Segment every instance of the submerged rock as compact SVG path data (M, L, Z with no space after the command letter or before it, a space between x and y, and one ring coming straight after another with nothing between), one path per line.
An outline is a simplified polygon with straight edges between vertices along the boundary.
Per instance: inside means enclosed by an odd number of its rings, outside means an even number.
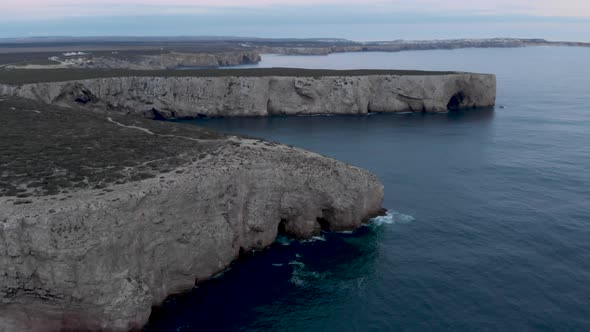
M81 112L10 98L0 102L0 117L3 129L0 133L0 321L0 331L43 331L92 329L123 330L140 328L148 319L152 306L160 304L168 295L192 288L196 280L203 281L223 270L242 253L265 248L274 241L280 229L296 237L309 238L322 228L337 231L358 228L367 218L380 213L384 187L375 176L364 170L303 150L261 140L222 135L193 126L152 121L110 113ZM101 92L90 88L87 96L101 96Z

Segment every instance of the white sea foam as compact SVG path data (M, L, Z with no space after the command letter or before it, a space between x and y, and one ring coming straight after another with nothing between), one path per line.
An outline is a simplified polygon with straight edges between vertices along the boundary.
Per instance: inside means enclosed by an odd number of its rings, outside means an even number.
M335 114L331 114L325 113L327 114L304 114L296 115L299 117L330 117L335 116Z
M415 218L409 215L404 214L394 211L387 211L386 216L379 216L372 219L369 224L370 225L380 226L384 224L407 223L412 222Z
M232 269L232 267L229 267L211 277L211 279L217 279L223 276L224 274Z
M288 246L295 240L293 239L285 236L279 235L281 236L277 236L276 240L275 240L276 242L282 244L280 245Z
M310 239L304 240L300 240L300 243L312 243L317 241L321 241L323 242L328 240L325 237L321 236L314 236Z
M294 241L298 241L297 240L289 237L280 235L274 241L282 245L287 246L291 245ZM312 238L305 240L299 240L299 243L312 243L318 241L327 241L326 237L320 236L313 236Z
M278 263L276 264L272 264L272 266L277 267L281 267L285 264Z
M290 280L290 282L299 287L305 287L309 286L309 284L315 280L324 279L327 275L327 273L322 273L314 271L309 270L303 262L293 261L288 263L293 267L293 271Z
M305 264L301 262L296 261L292 261L287 264L292 265L305 266Z

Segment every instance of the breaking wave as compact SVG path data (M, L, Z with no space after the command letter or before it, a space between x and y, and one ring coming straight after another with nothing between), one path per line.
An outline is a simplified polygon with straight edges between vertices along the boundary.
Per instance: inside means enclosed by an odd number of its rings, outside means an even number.
M372 218L366 226L371 227L376 227L381 226L387 224L403 224L411 222L415 220L413 216L404 214L399 212L390 210L391 211L387 211L385 215ZM278 235L275 241L276 242L284 246L288 246L296 241L302 244L307 243L311 243L321 241L328 241L324 235L316 236L306 240L298 240L282 235ZM351 235L355 233L355 231L341 231L335 233Z
M296 116L301 117L330 117L335 116L335 114L323 113L321 114L299 114Z
M323 236L313 236L312 238L305 240L298 240L291 238L287 236L280 235L276 238L275 242L276 242L284 246L288 246L292 244L294 241L298 241L300 243L312 243L317 241L321 241L323 242L328 240Z
M303 240L298 241L301 243L307 243L319 241L327 241L327 239L323 236L319 235L321 236L313 236L311 239Z
M293 284L299 287L307 287L312 282L316 280L324 279L329 273L322 273L314 271L309 270L304 263L297 261L292 261L288 264L293 267L293 270L289 281Z
M380 226L384 224L409 223L416 219L412 216L404 214L394 211L387 211L386 216L379 216L371 219L369 225Z
M289 246L295 239L286 236L280 235L276 238L275 242L276 242L284 246Z

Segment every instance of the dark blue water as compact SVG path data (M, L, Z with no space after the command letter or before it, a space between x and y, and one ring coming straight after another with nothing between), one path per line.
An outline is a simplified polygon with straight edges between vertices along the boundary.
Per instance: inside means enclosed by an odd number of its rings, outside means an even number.
M170 299L146 329L156 331L428 331L435 330L458 331L488 330L511 331L590 331L590 48L525 48L418 52L341 54L324 57L266 56L261 65L319 68L393 68L457 70L497 73L498 81L498 104L496 108L435 115L392 115L199 120L196 124L232 133L243 133L302 147L369 169L380 177L386 188L384 207L399 212L390 223L377 223L351 234L323 234L325 241L281 243L235 264L227 273L184 295Z

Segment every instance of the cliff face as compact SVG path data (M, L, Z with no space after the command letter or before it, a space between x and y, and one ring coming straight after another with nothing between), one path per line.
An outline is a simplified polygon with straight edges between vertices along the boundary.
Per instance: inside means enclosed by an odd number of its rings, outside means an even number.
M292 77L273 76L263 77L120 77L61 82L26 84L18 86L0 85L0 94L12 95L70 107L105 108L143 115L148 117L249 116L316 114L366 114L370 112L445 112L450 108L466 108L494 106L496 96L496 80L494 75L483 74L458 73L435 75L395 75Z
M165 54L152 56L147 55L141 57L137 63L131 63L128 65L119 67L119 68L142 69L172 69L180 67L207 67L230 66L245 64L251 64L260 62L261 58L258 52L252 51L230 51L232 52L212 53L181 53L173 52Z
M312 55L316 56L321 55L328 55L333 53L356 52L365 50L365 47L361 45L350 45L346 46L330 46L308 47L289 47L265 46L259 47L260 53L265 54L297 55Z
M352 230L378 212L382 204L383 187L375 177L366 171L310 152L259 140L223 136L193 127L113 115L109 117L22 102L18 105L0 100L0 116L7 129L1 141L15 148L3 148L7 153L0 164L0 292L0 331L44 331L92 329L124 330L141 327L149 317L151 306L160 304L167 295L185 290L223 270L242 253L265 248L275 240L279 226L292 236L307 239L321 230Z
M143 70L175 69L181 67L209 67L213 68L221 66L232 66L257 63L261 61L261 55L256 51L237 51L218 52L212 53L189 53L171 52L159 54L145 55L140 55L132 57L126 57L115 55L100 55L84 54L79 56L67 57L52 57L54 64L38 65L40 64L20 65L7 65L6 68L37 69L55 69L59 68L82 69L120 69Z

